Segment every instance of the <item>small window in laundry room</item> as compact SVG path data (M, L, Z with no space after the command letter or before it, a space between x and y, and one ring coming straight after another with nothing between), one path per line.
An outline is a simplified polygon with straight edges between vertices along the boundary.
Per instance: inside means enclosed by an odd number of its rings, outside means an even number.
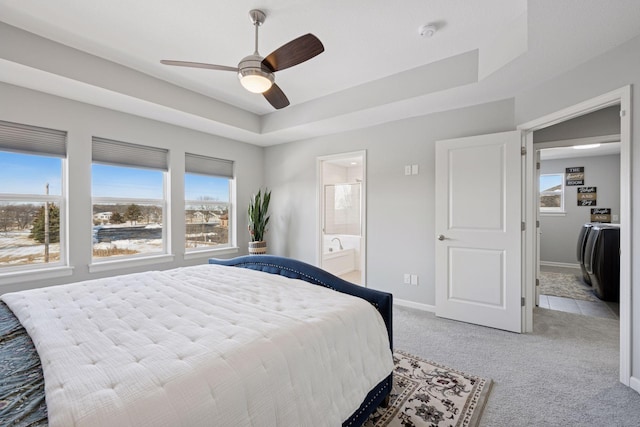
M557 174L544 174L540 175L539 187L540 201L540 213L559 213L564 212L564 173L559 173Z

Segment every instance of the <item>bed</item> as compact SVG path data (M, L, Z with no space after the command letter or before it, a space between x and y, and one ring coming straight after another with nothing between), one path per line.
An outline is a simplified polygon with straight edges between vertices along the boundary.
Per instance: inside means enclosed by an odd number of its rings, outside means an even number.
M359 426L382 403L391 391L392 356L391 295L351 284L315 267L292 259L263 255L221 260L213 259L206 265L134 274L1 295L0 314L0 424L65 426L70 425L104 426L293 425Z

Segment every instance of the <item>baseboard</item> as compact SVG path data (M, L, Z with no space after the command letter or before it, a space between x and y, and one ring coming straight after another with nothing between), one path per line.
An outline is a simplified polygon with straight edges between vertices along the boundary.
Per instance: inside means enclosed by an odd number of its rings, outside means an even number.
M543 266L557 267L574 268L578 269L580 268L580 264L555 262L547 261L540 261L540 265Z
M412 308L428 312L435 312L435 306L415 302L411 301L394 298L393 302L396 305L405 307Z
M629 384L632 389L639 393L640 393L640 379L636 377L632 376L630 378Z

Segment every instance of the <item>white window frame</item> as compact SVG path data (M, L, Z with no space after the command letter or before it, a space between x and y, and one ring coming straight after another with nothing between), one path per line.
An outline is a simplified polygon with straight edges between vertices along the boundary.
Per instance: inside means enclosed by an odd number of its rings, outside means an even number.
M234 162L229 160L220 159L196 154L185 153L185 175L200 175L215 178L225 178L228 182L229 201L225 202L212 200L194 200L186 199L186 187L185 190L185 199L183 211L185 218L185 227L184 231L185 241L185 249L184 259L188 259L204 257L215 255L231 254L239 252L236 241L236 231L237 221L235 208L236 204L235 179L233 172ZM225 205L227 208L228 218L228 243L211 247L206 247L186 248L186 210L189 205Z
M66 155L66 132L57 130L16 123L0 121L0 151L25 155L32 155L59 158L61 163L60 190L60 195L55 195L20 193L0 193L0 202L13 203L54 203L58 205L60 218L59 231L59 260L55 262L8 266L0 266L0 285L35 280L43 280L71 275L73 270L68 264L68 259L67 191L67 171L68 161Z
M171 247L170 216L169 210L170 202L168 188L169 177L168 167L164 169L144 166L145 158L135 157L132 163L113 161L97 161L93 157L91 165L99 164L108 166L117 167L154 170L162 173L163 199L104 197L92 197L91 222L93 228L93 206L97 204L124 204L129 205L133 203L142 205L152 204L161 206L163 222L162 227L162 247L161 251L129 255L122 255L103 258L93 258L93 239L91 243L91 263L88 268L90 272L104 271L126 267L135 267L173 261L174 256L168 252ZM125 147L130 146L135 150L142 153L146 150L163 151L141 145L108 140L102 138L94 137L92 143L111 143ZM135 161L141 161L141 165L137 166Z
M541 214L558 214L565 213L565 173L549 173L547 174L540 174L538 185L540 185L540 180L545 176L560 176L561 180L560 201L560 207L544 207L540 206L540 201L543 196L548 195L556 195L559 193L553 192L547 192L539 191L539 196L538 201L539 209Z

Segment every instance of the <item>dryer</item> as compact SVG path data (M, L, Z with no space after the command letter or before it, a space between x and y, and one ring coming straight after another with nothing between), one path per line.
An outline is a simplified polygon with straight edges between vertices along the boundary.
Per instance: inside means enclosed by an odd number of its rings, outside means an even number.
M589 233L585 249L585 268L588 272L595 295L602 300L618 302L619 298L620 264L620 230L619 225L609 224L593 224Z
M585 251L588 238L590 232L593 225L592 223L585 223L581 228L579 234L577 242L577 261L579 262L582 273L583 280L586 284L591 285L591 280L588 272L585 266Z

